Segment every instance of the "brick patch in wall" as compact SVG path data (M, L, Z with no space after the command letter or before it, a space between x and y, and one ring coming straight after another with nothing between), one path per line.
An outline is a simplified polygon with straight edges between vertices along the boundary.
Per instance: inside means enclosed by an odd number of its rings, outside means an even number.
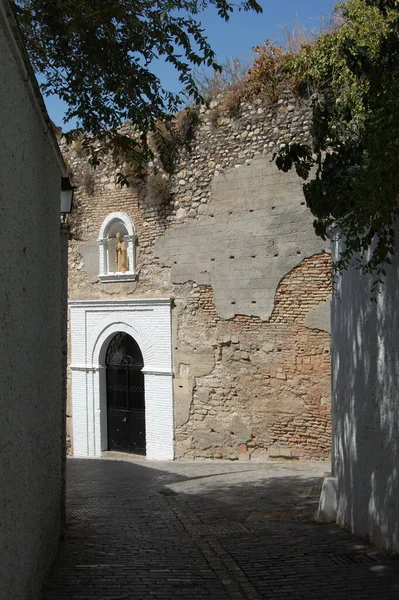
M308 312L323 302L331 293L331 257L329 253L321 253L305 259L287 275L281 280L276 293L273 312L268 323L303 323ZM226 321L244 330L254 331L266 323L258 317L239 314L228 320L222 319L217 313L214 302L214 296L212 286L208 285L199 285L200 294L198 302L200 307L208 317L213 325Z
M212 286L198 286L198 305L211 327L221 332L222 341L218 350L219 358L211 375L197 380L197 389L202 391L194 396L188 423L179 429L185 456L192 458L203 456L249 460L273 457L327 459L330 454L331 425L330 402L330 339L327 332L309 329L303 325L307 312L326 300L331 292L331 260L329 254L325 253L306 258L281 281L277 291L274 309L269 323L248 315L238 315L225 321L218 316L213 301ZM241 419L238 433L226 434L232 413L243 415L250 413L251 419ZM208 435L202 441L196 432L199 425ZM192 447L188 447L188 440L191 435Z

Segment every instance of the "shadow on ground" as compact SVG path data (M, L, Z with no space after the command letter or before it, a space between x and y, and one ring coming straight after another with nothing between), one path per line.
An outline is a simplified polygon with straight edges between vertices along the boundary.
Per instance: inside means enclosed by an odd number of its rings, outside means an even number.
M43 593L43 600L85 599L104 598L115 600L176 599L262 599L332 599L399 598L399 576L398 563L335 526L316 524L313 520L325 465L228 463L160 463L138 460L70 459L68 466L67 529L58 556Z

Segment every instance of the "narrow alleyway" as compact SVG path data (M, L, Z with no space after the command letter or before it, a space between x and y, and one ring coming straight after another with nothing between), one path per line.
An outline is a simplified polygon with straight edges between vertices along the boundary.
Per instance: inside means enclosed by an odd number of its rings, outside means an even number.
M67 531L54 566L44 590L43 600L162 600L182 599L193 600L249 600L399 599L399 562L364 545L356 538L334 526L317 524L312 520L326 464L198 462L158 463L141 459L117 460L113 456L99 460L68 459Z

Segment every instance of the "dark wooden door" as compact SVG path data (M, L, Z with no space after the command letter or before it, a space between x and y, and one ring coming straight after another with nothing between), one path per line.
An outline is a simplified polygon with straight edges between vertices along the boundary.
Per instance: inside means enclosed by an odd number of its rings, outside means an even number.
M111 341L108 348L106 358L107 400L108 426L108 449L132 453L145 454L145 408L143 362L143 358L139 346L132 337L124 333L117 333Z

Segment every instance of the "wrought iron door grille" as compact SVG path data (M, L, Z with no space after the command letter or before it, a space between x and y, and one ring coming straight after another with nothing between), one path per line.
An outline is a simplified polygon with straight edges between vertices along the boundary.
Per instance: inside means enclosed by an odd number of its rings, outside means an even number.
M144 377L142 370L144 365L142 355L138 344L128 335L124 333L118 333L110 342L106 355L108 426L108 434L109 450L120 450L126 452L134 452L145 453L145 414Z

